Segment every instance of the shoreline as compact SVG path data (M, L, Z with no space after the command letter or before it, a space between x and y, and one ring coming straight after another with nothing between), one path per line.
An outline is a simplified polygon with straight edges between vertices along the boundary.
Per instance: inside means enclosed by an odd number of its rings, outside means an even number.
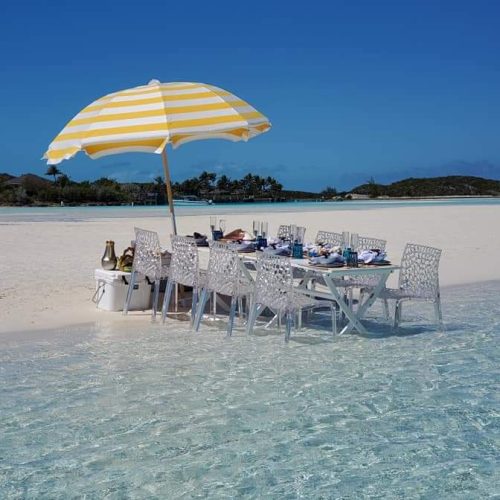
M0 332L35 330L42 330L53 325L64 326L91 321L105 321L112 316L97 310L91 300L95 289L94 270L99 267L106 240L115 240L116 255L120 255L134 237L134 227L140 227L158 232L162 246L168 248L170 244L171 222L164 212L160 210L151 214L131 211L113 219L108 212L101 217L71 216L64 220L52 220L48 217L35 218L21 217L17 221L11 217L0 219L0 239L2 243L2 258L0 262ZM443 249L440 267L440 277L442 288L454 285L500 280L500 268L492 263L491 252L500 247L500 233L494 231L500 217L500 204L397 205L390 208L364 205L365 208L336 210L335 208L308 210L302 205L289 205L286 210L249 210L244 212L232 211L217 214L226 220L226 231L238 228L252 230L252 219L265 220L269 223L269 234L275 234L280 224L294 224L307 227L306 241L313 241L318 230L349 231L387 240L388 259L398 265L406 242L414 242ZM210 210L177 216L178 234L208 233ZM394 273L387 284L396 287L397 277ZM144 313L144 321L149 324L149 313ZM129 322L135 314L125 317Z
M408 197L407 196L395 197L388 197L383 196L374 198L355 198L351 199L347 198L335 199L303 198L297 198L285 200L271 200L267 199L248 201L240 201L214 202L210 199L200 199L201 202L206 202L208 206L219 206L234 205L239 206L267 204L279 204L312 203L326 203L359 202L363 203L393 201L418 201L433 200L431 201L448 200L491 199L500 200L500 196L488 195L440 195L434 196ZM34 208L108 208L123 208L128 207L147 208L153 208L168 207L168 204L134 204L126 203L122 204L92 203L84 203L80 204L66 203L62 205L54 203L54 204L0 205L0 209L5 208L15 209Z
M21 325L17 328L14 326L7 330L0 329L0 348L13 340L23 340L27 342L33 339L43 341L45 336L50 337L55 334L64 335L67 330L76 330L101 331L109 329L115 329L121 325L130 327L133 323L139 328L147 328L153 325L168 330L170 326L175 326L174 319L167 317L165 325L161 325L161 312L155 322L151 321L151 314L149 310L143 311L130 311L126 316L119 312L106 311L98 309L91 303L92 310L85 309L78 315L71 314L71 319L66 316L58 319L52 315L48 318L44 318L45 324L36 327ZM441 286L442 295L446 296L446 292L470 286L484 286L490 284L500 283L500 278L498 279L459 284ZM381 321L385 321L381 315ZM444 322L446 326L446 316ZM389 319L388 326L391 324Z

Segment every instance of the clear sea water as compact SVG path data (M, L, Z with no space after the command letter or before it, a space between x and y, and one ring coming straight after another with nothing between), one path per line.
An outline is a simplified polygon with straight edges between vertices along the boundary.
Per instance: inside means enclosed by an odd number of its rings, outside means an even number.
M431 308L407 308L407 321L398 332L370 317L373 333L368 337L353 335L333 338L326 330L302 330L287 346L280 331L262 330L248 338L240 328L230 340L224 337L223 325L205 325L199 334L190 333L184 321L170 319L166 326L121 320L112 327L101 325L0 338L0 498L343 498L401 498L452 499L499 498L500 389L500 282L443 289L444 332L431 325Z
M429 206L483 206L500 205L500 198L450 198L448 199L397 200L357 200L341 202L307 202L255 203L222 204L176 207L176 213L180 215L217 214L252 213L322 211L363 210L386 208ZM108 206L104 207L0 207L0 223L22 222L75 221L109 218L152 217L165 216L168 210L167 206Z

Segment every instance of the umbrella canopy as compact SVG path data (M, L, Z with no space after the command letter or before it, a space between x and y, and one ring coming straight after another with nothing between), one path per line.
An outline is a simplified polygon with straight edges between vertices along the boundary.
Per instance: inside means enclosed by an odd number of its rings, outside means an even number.
M215 138L234 141L247 140L270 129L271 125L267 118L247 103L230 92L208 84L187 82L161 83L157 80L152 80L146 85L109 94L93 102L76 115L53 140L44 156L48 164L54 165L71 158L80 151L84 151L92 158L127 152L150 152L162 154L167 191L174 230L176 234L175 218L166 150L168 142L175 148L184 143L196 140Z

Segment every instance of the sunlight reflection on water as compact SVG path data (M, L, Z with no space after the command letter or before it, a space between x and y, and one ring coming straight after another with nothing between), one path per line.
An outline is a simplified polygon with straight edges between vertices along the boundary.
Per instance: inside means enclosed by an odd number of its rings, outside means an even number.
M184 322L169 320L167 326L124 323L100 329L87 327L0 340L0 498L87 496L91 498L197 497L350 498L369 497L484 498L498 493L498 390L499 282L443 290L446 332L439 332L409 308L405 312L418 321L404 322L401 332L392 332L386 325L375 328L376 333L368 338L353 335L333 338L325 331L302 331L286 346L279 331L263 332L248 338L239 328L232 339L225 339L222 326L205 326L200 334L189 333Z

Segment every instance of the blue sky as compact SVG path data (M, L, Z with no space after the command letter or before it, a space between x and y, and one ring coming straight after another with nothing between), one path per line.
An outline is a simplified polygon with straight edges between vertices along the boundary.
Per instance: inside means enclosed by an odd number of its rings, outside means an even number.
M3 4L0 24L1 138L0 171L45 173L46 165L40 159L48 144L70 118L91 101L110 92L147 83L152 77L164 81L200 81L226 88L251 103L273 122L271 131L247 143L203 141L188 144L170 153L173 180L181 180L205 169L236 177L249 172L275 176L288 188L315 190L331 185L344 189L364 182L371 176L382 182L418 175L474 174L500 178L500 1L365 1L253 2L85 1L12 1ZM59 166L75 180L107 176L122 180L147 180L161 173L161 157L149 154L127 154L92 160L82 153Z

